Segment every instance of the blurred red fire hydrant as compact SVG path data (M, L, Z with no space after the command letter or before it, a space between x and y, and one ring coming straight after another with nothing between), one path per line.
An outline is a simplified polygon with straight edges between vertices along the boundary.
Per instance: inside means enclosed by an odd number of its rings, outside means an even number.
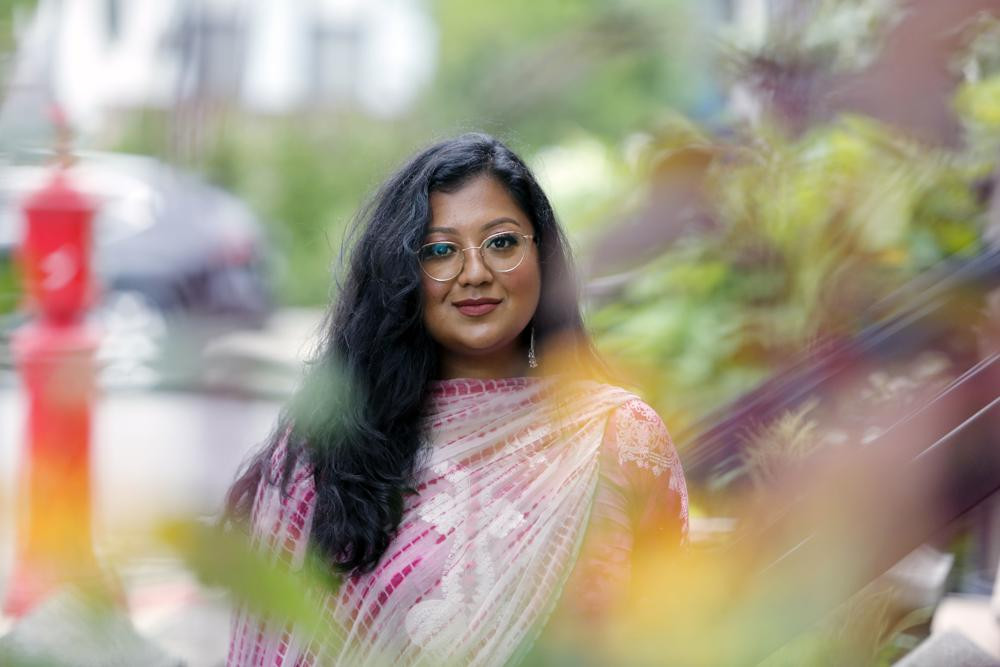
M97 335L86 327L84 316L92 296L91 262L93 203L70 184L64 159L47 185L25 203L26 230L19 256L30 306L38 316L15 333L12 347L25 388L27 404L27 441L20 464L16 552L12 576L8 583L4 611L19 617L62 585L97 572L92 543L90 441Z

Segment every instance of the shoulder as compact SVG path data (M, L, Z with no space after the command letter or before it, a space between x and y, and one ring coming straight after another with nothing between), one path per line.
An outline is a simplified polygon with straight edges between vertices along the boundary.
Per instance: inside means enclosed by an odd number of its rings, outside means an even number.
M652 433L669 437L666 426L654 408L640 398L633 396L614 409L613 418L617 425L645 429Z
M604 443L610 456L617 456L617 462L641 516L640 525L654 531L662 531L664 526L676 526L680 543L686 543L688 526L688 498L686 481L679 456L666 426L657 412L641 398L633 397L616 407L609 421Z
M614 409L609 419L605 441L617 453L618 463L624 466L630 464L647 469L656 477L679 466L676 449L666 425L654 408L638 397L632 397Z
M282 555L294 563L301 562L302 553L309 530L314 509L316 492L311 467L301 453L296 457L288 477L283 477L290 453L290 431L285 431L268 460L267 469L259 484L252 512L252 542Z

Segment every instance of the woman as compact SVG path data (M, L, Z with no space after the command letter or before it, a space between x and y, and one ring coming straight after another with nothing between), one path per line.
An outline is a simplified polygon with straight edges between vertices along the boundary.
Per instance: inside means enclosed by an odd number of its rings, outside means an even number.
M588 378L600 378L602 367L583 328L567 244L547 199L525 164L501 142L484 134L468 134L428 147L388 179L358 217L360 234L316 359L270 441L230 490L229 517L249 518L253 541L297 569L304 562L307 546L345 577L339 589L325 593L330 635L312 638L277 620L236 612L230 649L229 665L370 664L504 664L523 656L554 609L588 623L601 617L627 582L628 554L636 535L648 530L677 543L686 536L687 500L682 471L664 424L650 407L623 389Z

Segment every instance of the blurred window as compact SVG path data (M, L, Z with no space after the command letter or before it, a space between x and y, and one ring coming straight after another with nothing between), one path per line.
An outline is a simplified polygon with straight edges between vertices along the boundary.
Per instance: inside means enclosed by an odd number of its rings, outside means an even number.
M122 25L122 14L123 8L121 0L106 0L105 5L105 23L106 31L109 43L114 43L120 38Z
M172 41L182 68L186 92L200 99L231 101L239 95L243 75L246 40L246 25L238 9L231 9L227 11L215 10L205 7L192 7L183 13Z
M314 102L321 104L347 105L356 97L362 37L361 31L357 25L326 25L319 23L313 27L311 37L311 77Z

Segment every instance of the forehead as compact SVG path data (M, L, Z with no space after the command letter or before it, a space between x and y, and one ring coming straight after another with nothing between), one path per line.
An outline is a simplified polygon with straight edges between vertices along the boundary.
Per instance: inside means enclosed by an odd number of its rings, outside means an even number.
M521 227L525 233L529 233L531 227L528 218L503 186L494 178L487 176L477 176L455 192L432 192L429 199L431 211L431 220L428 231L443 227L454 229L459 233L476 233L492 221L502 218L509 218L514 221L510 226Z

